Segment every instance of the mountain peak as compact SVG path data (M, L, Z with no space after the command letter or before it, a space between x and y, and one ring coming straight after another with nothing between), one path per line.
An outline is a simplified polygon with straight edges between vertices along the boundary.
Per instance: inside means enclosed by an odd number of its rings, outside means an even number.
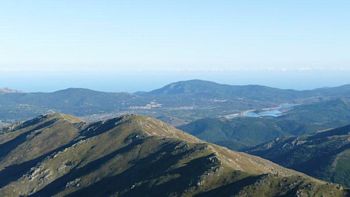
M53 124L30 126L0 136L0 140L5 142L0 144L0 196L9 196L102 196L118 195L123 196L141 196L146 193L151 196L193 196L198 195L211 196L220 195L258 196L261 191L267 192L264 196L277 196L303 194L330 196L344 196L344 190L279 166L269 161L243 153L235 152L225 148L202 141L163 122L149 117L130 114L77 127L66 121L57 121ZM43 116L44 119L67 119L66 115L56 113ZM11 172L11 176L1 176Z
M222 85L214 82L201 80L195 79L194 80L182 81L172 83L165 86L159 89L158 89L151 91L151 93L160 94L172 94L191 93L200 91L204 91L208 88L212 89L211 88L213 87L220 86Z
M58 94L59 93L75 93L73 94L82 93L99 93L101 92L85 88L66 88L66 89L55 91L54 93Z
M239 99L246 98L259 100L264 101L269 101L273 99L276 99L276 95L279 95L277 99L284 100L288 98L295 97L296 92L291 90L278 89L265 86L257 85L231 85L221 84L209 81L199 80L190 80L188 81L181 81L169 84L159 89L154 90L148 93L154 95L173 95L190 97L194 98L209 99L216 99L220 98L225 99Z
M54 112L55 113L51 113L44 115L48 118L53 118L67 121L71 123L78 123L83 122L82 120L74 116L62 113Z
M52 112L42 115L39 116L34 119L41 120L54 120L52 119L59 120L63 120L72 123L78 123L83 122L82 120L77 117L70 115L62 113L56 112Z
M53 112L41 115L40 115L32 119L25 121L22 123L12 127L12 129L16 130L28 127L34 127L42 124L43 125L51 124L55 122L66 122L69 124L73 124L80 123L84 122L78 118L71 115L56 112Z
M132 133L135 132L139 133L145 136L154 137L172 138L184 140L192 143L196 142L200 142L200 140L180 130L161 121L151 117L133 114L127 114L109 120L101 121L102 124L107 124L112 125L113 123L120 128L122 127L121 131Z

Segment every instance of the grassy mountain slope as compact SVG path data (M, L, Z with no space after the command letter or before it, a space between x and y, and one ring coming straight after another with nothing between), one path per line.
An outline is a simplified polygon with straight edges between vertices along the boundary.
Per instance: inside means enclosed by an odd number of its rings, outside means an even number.
M192 136L174 128L160 121L144 116L128 115L89 124L80 121L76 118L61 114L51 114L17 125L0 136L1 155L0 182L0 196L7 196L116 196L248 196L293 196L297 195L306 196L345 196L347 191L339 186L323 182L294 171L286 169L266 160L243 153L234 152L222 147L204 142Z
M255 147L247 151L250 152L249 153L260 156L273 161L284 166L298 170L310 175L326 180L342 184L350 188L350 126L346 126L339 128L322 132L316 134L299 137L281 138L275 140Z

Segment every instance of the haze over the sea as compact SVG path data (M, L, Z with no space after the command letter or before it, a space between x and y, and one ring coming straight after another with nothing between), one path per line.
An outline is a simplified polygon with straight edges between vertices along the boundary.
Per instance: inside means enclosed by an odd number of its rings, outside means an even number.
M183 0L175 1L85 1L81 0L71 1L67 0L57 1L25 1L2 1L0 8L0 87L8 87L28 91L51 91L71 87L81 87L107 91L133 91L154 89L171 82L196 78L231 84L259 84L282 88L307 89L328 86L334 86L350 83L348 77L350 69L350 2L345 0L325 1L312 0L308 1L228 1L224 0L212 1L187 1Z

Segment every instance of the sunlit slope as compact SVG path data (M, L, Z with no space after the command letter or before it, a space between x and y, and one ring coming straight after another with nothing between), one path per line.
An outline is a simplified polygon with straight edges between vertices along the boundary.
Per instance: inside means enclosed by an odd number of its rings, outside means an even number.
M7 130L6 134L1 135L1 147L0 196L7 196L123 196L215 196L219 195L240 196L278 196L282 195L327 196L346 196L345 191L341 187L323 182L294 171L286 169L266 160L243 153L234 152L222 147L204 142L192 136L174 128L158 120L143 116L128 115L90 124L85 123L74 117L62 114L52 114L37 118Z

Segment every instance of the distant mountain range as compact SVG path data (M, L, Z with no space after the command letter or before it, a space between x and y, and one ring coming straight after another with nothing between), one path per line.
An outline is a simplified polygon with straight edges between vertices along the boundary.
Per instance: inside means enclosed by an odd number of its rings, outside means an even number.
M202 141L160 121L146 116L126 115L99 122L87 123L75 117L68 115L55 113L46 115L9 127L0 137L0 196L151 196L331 196L347 196L349 191L338 185L327 183L310 177L298 172L284 168L278 165L263 159L243 153L231 151L225 148Z
M265 101L269 99L275 101L281 100L282 101L289 100L293 98L299 98L298 91L290 90L286 90L280 89L257 85L243 85L243 86L219 84L214 82L198 80L191 80L189 81L182 81L170 84L162 88L149 92L148 94L159 96L162 95L191 95L196 97L201 96L204 98L218 98L216 99L241 98Z
M275 101L278 100L284 101L286 100L290 100L294 98L303 98L313 96L331 96L335 97L347 95L350 95L350 85L344 85L336 87L331 87L319 88L311 90L304 90L282 89L258 85L231 85L221 84L209 81L199 80L189 80L187 81L181 81L169 84L159 89L154 90L149 92L149 94L158 95L180 95L184 94L191 95L203 95L206 97L220 97L229 98L227 97L235 98L237 97L254 99L259 100L264 100L271 99Z
M255 85L238 86L218 84L213 82L198 80L191 80L173 83L159 89L148 92L126 93L113 93L101 92L85 89L69 89L48 93L30 93L4 92L0 94L0 120L19 120L29 118L47 112L54 111L72 114L79 116L89 116L99 114L106 114L111 113L112 115L124 113L139 113L164 118L164 120L176 118L178 124L181 124L202 118L219 116L227 114L237 113L244 110L255 109L274 106L283 103L304 103L313 102L326 99L344 97L350 97L350 86L348 85L332 88L326 88L304 91L286 90Z
M343 99L335 99L296 106L286 113L278 117L239 117L231 119L221 118L208 118L197 120L185 125L180 126L179 128L201 139L214 143L228 147L234 150L238 150L257 145L273 139L277 137L288 136L296 136L342 126L346 125L350 123L350 99L341 98Z
M350 125L310 135L296 137L278 138L274 140L250 149L247 152L251 154L257 155L275 162L286 167L291 168L321 179L342 184L350 188Z

